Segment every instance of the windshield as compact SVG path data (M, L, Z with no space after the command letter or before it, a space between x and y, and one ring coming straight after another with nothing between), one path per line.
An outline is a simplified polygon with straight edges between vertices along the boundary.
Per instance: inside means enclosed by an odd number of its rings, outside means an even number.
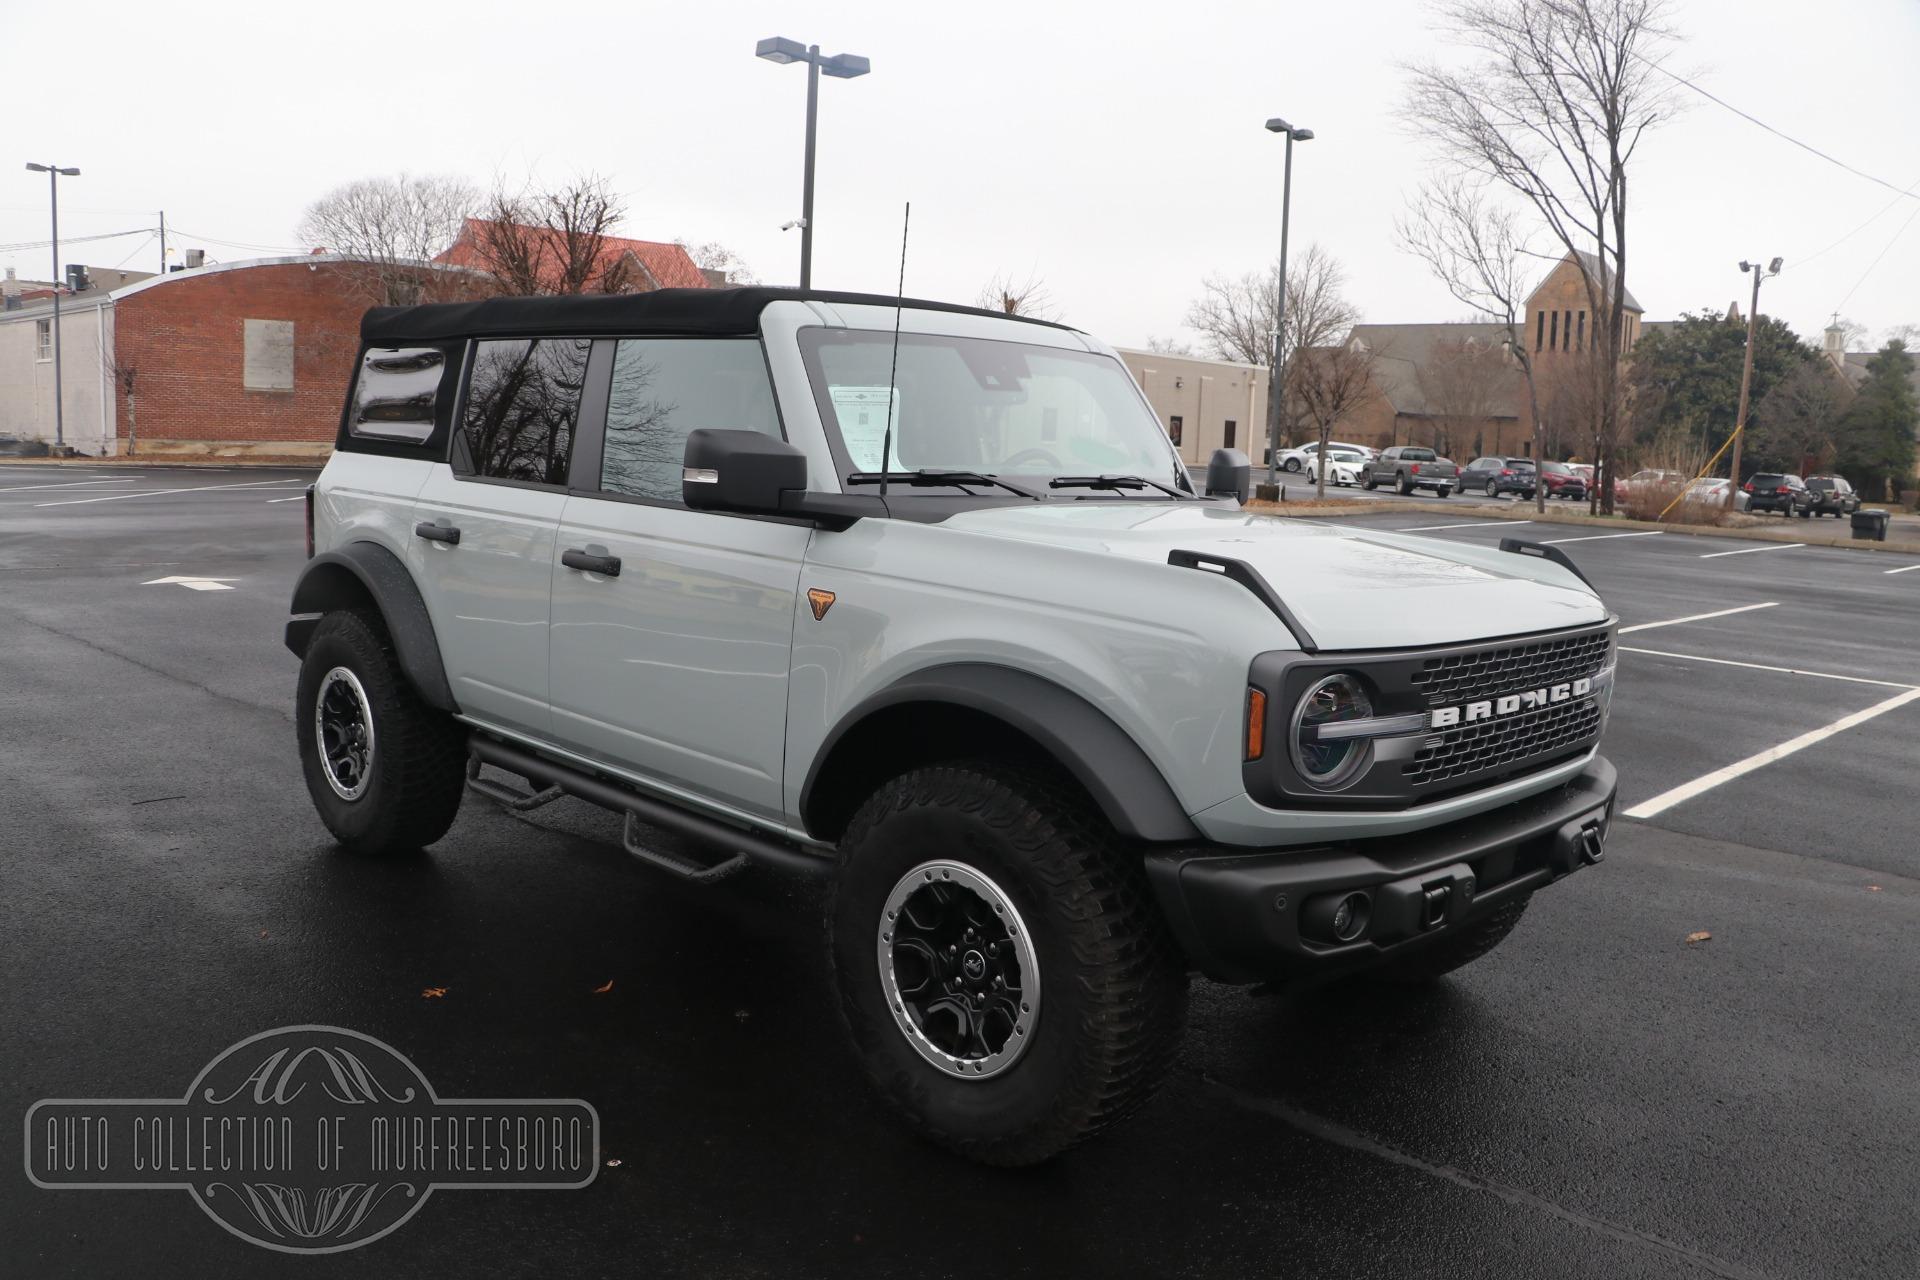
M1192 491L1184 465L1122 366L1110 357L1031 344L940 335L900 334L896 364L892 332L809 328L799 338L822 417L841 463L852 473L882 471L882 440L887 422L891 367L893 428L887 471L954 470L1034 480L1040 489L1055 476L1128 475ZM1092 491L1105 498L1127 491Z

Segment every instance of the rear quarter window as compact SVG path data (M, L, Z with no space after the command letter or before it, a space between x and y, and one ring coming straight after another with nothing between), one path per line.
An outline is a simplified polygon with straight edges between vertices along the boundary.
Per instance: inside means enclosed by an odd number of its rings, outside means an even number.
M440 391L450 364L447 353L436 347L407 347L403 348L368 348L362 354L349 407L347 425L349 434L355 438L416 443L424 442L433 434L437 421Z

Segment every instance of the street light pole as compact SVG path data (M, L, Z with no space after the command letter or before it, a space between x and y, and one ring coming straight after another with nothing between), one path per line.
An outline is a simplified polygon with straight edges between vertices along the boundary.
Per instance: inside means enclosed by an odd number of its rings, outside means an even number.
M1283 133L1286 138L1283 186L1283 205L1279 269L1277 285L1276 320L1273 335L1268 414L1268 485L1277 487L1277 462L1280 449L1279 432L1285 381L1285 361L1284 332L1286 306L1288 239L1290 219L1291 162L1294 141L1310 140L1315 136L1310 129L1296 128L1278 117L1267 120L1266 127L1269 131Z
M1739 265L1743 272L1751 272L1753 276L1750 306L1747 326L1746 345L1735 426L1731 449L1730 482L1726 503L1727 510L1735 509L1735 495L1739 490L1744 427L1747 421L1757 324L1757 302L1762 279L1780 273L1782 259L1776 256L1764 270L1759 262L1742 261Z
M811 288L811 267L814 224L814 196L818 87L820 74L849 79L868 74L871 61L864 56L841 53L827 58L822 56L818 45L804 46L797 41L776 37L758 41L755 56L780 64L804 61L809 65L804 152L803 208L799 226L801 233L800 288Z
M60 305L60 259L58 244L57 180L59 176L79 176L79 168L27 163L26 170L48 173L50 186L51 240L53 271L53 302L51 324L51 333L55 372L54 401L56 424L56 449L64 449L64 431Z

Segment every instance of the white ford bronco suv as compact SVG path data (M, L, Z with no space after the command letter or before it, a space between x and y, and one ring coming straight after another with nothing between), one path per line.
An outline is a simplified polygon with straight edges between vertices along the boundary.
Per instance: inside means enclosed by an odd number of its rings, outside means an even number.
M831 877L825 926L851 1044L877 1087L919 1132L973 1158L1006 1165L1041 1161L1140 1106L1174 1060L1190 974L1241 984L1361 972L1427 980L1483 955L1513 929L1535 891L1602 857L1616 772L1596 751L1610 702L1616 621L1559 549L1509 540L1499 550L1245 512L1247 459L1221 450L1200 493L1114 352L1076 329L940 304L861 295L760 288L431 305L370 311L334 454L309 494L310 558L291 599L299 752L318 814L342 845L370 853L416 849L445 835L467 790L522 808L567 795L628 815L627 850L667 874L706 882L755 864ZM651 828L694 838L665 853L637 837Z

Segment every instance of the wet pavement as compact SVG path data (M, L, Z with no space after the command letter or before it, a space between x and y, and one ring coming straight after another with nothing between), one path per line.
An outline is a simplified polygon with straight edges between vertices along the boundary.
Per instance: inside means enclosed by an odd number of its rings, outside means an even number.
M470 796L454 832L424 855L376 861L334 851L301 785L289 712L295 664L278 636L300 552L300 473L145 472L128 501L40 506L129 487L6 491L44 481L0 469L0 977L0 1161L20 1170L19 1117L39 1097L173 1097L227 1045L276 1025L329 1022L380 1037L411 1058L443 1096L580 1096L599 1109L606 1166L585 1191L441 1191L393 1236L351 1253L291 1262L225 1234L180 1191L40 1191L17 1172L0 1181L0 1276L682 1276L836 1275L1895 1276L1920 1267L1920 1075L1912 1067L1920 1008L1920 871L1909 792L1920 754L1920 702L1895 709L1641 820L1619 821L1607 861L1540 896L1508 944L1430 991L1330 987L1271 996L1196 981L1187 1043L1168 1088L1129 1124L1043 1168L1010 1172L969 1166L908 1137L878 1109L843 1043L827 981L818 886L755 873L703 890L671 882L619 852L615 819L572 801L516 816ZM1739 542L1664 536L1567 544L1630 626L1763 603L1766 609L1628 633L1609 742L1628 807L1920 685L1912 627L1920 574L1885 575L1911 560L1813 548L1710 560ZM224 591L148 582L166 576L226 579ZM1382 527L1435 523L1426 510L1382 514Z

